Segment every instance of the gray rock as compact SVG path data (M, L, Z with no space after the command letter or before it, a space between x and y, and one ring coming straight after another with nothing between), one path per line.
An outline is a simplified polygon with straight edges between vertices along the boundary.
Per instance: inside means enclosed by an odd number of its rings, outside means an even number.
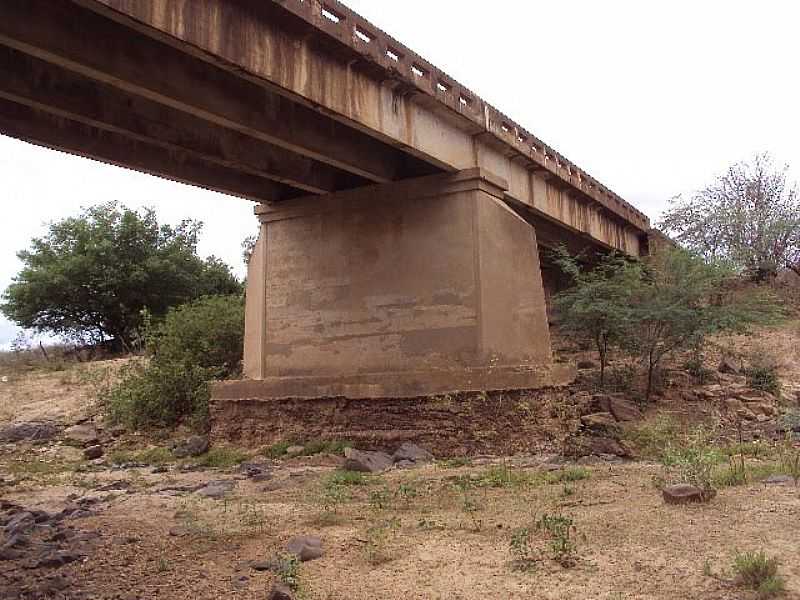
M209 447L209 441L207 437L203 436L193 436L185 440L175 443L172 449L173 455L177 458L184 458L200 456L208 451Z
M586 428L593 429L602 430L615 427L616 425L616 420L610 412L603 412L586 415L581 417L581 422Z
M214 499L219 499L223 497L233 490L235 483L234 481L222 480L224 481L218 481L210 482L196 491L196 494L202 497Z
M295 600L289 587L280 583L278 583L273 586L268 596L268 600Z
M300 561L304 562L317 559L324 555L324 551L322 547L322 542L320 538L312 536L298 536L290 540L287 545L287 551L292 554L298 557Z
M81 424L67 428L63 434L64 440L68 443L84 446L89 446L96 445L99 441L99 435L97 431L92 425L86 424Z
M22 423L16 423L0 428L0 442L7 443L13 443L23 441L46 441L51 439L57 435L59 430L54 424L46 422L24 422Z
M740 375L741 368L732 357L728 356L724 356L721 361L718 367L718 372L726 374Z
M100 458L104 455L104 450L102 446L98 445L88 446L84 451L84 457L88 460L92 460Z
M791 484L795 483L795 479L793 477L786 475L771 475L764 480L764 483L768 485L774 485Z
M250 578L244 575L238 574L234 574L231 579L231 583L234 588L239 590L244 589L248 587L250 582Z
M290 457L295 457L301 455L305 451L305 447L300 445L292 445L294 446L289 446L286 450L285 454Z
M346 459L343 466L344 470L372 473L377 473L382 472L390 468L393 463L393 459L387 454L383 452L364 451L348 448L344 451Z
M409 442L405 442L395 452L392 457L394 462L398 463L402 461L409 461L418 464L428 463L434 460L433 454L417 445Z
M678 484L665 487L662 491L662 495L666 503L676 505L695 503L707 503L716 496L716 490L704 490L698 487L687 484Z

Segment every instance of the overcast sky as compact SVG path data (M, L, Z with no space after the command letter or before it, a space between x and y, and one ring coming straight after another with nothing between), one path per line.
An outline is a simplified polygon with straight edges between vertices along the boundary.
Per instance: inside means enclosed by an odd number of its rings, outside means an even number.
M346 0L347 4L504 112L656 220L670 197L702 186L731 163L765 150L800 172L800 137L798 60L800 56L800 3L783 0L674 0L659 3L636 0L412 0ZM0 289L5 289L20 267L15 255L34 236L43 234L45 222L74 214L83 206L114 199L133 207L153 206L162 221L174 223L187 216L207 223L199 248L203 255L214 254L229 262L242 275L240 240L256 231L251 203L35 147L0 136L0 176L3 212L0 218ZM16 329L0 317L0 346L13 339Z

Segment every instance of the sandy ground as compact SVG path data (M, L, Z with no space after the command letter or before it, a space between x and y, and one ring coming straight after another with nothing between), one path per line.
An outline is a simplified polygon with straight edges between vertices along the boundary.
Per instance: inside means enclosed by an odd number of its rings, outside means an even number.
M547 482L559 478L548 456L476 459L470 466L452 466L444 462L367 477L362 485L339 486L336 501L330 501L330 480L340 459L320 456L277 461L253 455L268 475L257 484L236 467L218 470L173 464L163 473L148 467L113 468L110 460L85 461L80 450L53 441L42 445L0 444L0 500L53 513L81 501L91 510L68 523L78 531L98 533L85 557L56 570L65 583L58 592L38 597L59 599L265 599L277 576L273 571L253 571L251 562L273 559L295 535L319 535L326 551L322 558L299 565L297 598L330 600L437 599L496 599L599 600L751 599L756 596L735 586L731 566L735 552L762 549L779 559L787 590L782 598L800 598L800 489L790 483L771 485L758 483L723 489L709 505L666 506L653 480L663 475L662 466L645 462L613 463L598 460L586 466L588 478L572 482ZM67 424L94 411L88 379L74 372L29 372L0 385L0 422L51 419ZM739 348L770 348L782 355L789 390L800 382L799 327L731 341ZM544 514L573 518L574 564L565 568L554 559L549 536L534 524ZM22 561L0 561L0 598L35 598L19 594L22 586L53 578L54 569L27 569ZM517 529L530 528L529 568L520 570L508 548ZM195 489L216 479L231 482L232 490L219 499L201 497ZM491 485L499 471L507 481ZM125 443L145 445L143 438Z
M277 466L268 484L254 484L233 473L149 474L145 469L65 476L64 482L43 487L22 485L4 498L30 507L56 511L74 493L100 498L95 514L76 523L81 529L101 532L97 548L88 558L60 570L74 579L73 593L84 592L91 598L264 598L275 576L250 570L247 561L272 559L292 536L312 534L323 538L325 557L299 566L300 597L328 599L489 598L602 599L749 598L731 584L730 564L736 550L764 549L781 560L781 571L787 579L787 598L800 598L800 559L797 538L800 515L800 490L792 485L754 485L723 490L709 506L674 507L665 505L651 482L661 467L643 464L593 466L589 479L567 485L566 497L563 483L481 488L470 491L475 512L464 510L464 495L453 486L453 476L482 474L492 466L449 468L433 466L369 477L366 485L354 486L332 517L316 499L331 468ZM515 571L508 545L514 528L529 527L544 513L569 516L575 523L576 565L566 569L551 559L547 536L536 531L531 538L533 563L529 571ZM204 499L191 492L160 491L165 487L202 483L210 479L238 479L235 490L223 500ZM400 525L379 541L369 528L396 519ZM389 491L388 505L379 509L369 497L383 488ZM131 486L127 491L99 492L95 489L122 480ZM395 496L402 485L414 487L418 495L408 500ZM512 473L532 473L536 470L519 468ZM234 583L242 576L249 578L240 586ZM703 572L707 563L713 575Z

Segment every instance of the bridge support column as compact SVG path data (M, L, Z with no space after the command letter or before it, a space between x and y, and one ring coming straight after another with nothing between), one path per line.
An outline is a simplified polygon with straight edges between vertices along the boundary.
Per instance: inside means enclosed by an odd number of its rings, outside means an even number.
M452 174L427 177L258 207L262 231L249 267L244 381L217 385L214 396L220 399L343 396L355 398L413 397L448 392L532 388L563 384L573 376L570 366L553 365L535 230L504 205L505 181L477 169Z

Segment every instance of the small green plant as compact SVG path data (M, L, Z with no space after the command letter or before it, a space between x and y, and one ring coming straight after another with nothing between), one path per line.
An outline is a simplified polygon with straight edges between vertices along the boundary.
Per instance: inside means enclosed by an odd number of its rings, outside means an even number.
M556 471L545 473L544 478L546 482L551 484L560 483L566 483L575 482L587 479L591 477L591 471L584 467L571 467Z
M196 465L207 468L225 469L237 466L249 458L248 454L238 449L226 447L214 447L205 454L191 460Z
M535 564L535 558L532 543L532 533L529 527L518 528L513 531L509 544L509 552L512 558L511 566L513 570L526 571L531 569Z
M366 541L364 549L366 561L373 565L382 564L391 560L391 545L401 527L401 521L397 517L372 524L366 531Z
M284 456L287 452L288 448L292 446L292 443L287 441L282 441L267 447L262 450L261 454L267 458L278 459Z
M633 444L640 456L647 458L661 460L667 449L676 444L680 431L680 426L674 418L668 415L661 414L655 420L644 423L635 428L623 430L624 439Z
M450 469L458 468L472 465L472 460L468 457L454 457L439 462L442 467Z
M391 495L389 491L386 487L382 487L382 488L370 491L368 501L369 505L373 510L378 511L388 508L391 504Z
M784 580L778 573L779 563L776 557L769 558L763 550L747 552L740 552L735 555L733 565L733 570L740 586L756 591L759 598L771 598L783 592L785 588Z
M316 440L304 443L303 446L303 452L299 455L304 456L314 456L320 454L343 455L346 449L352 447L351 443L343 441Z
M714 432L702 427L696 427L687 437L683 444L667 447L662 456L662 463L671 475L675 483L683 483L690 484L707 491L714 489L714 472L716 467L723 459L722 454L711 444Z
M550 537L549 546L552 554L552 558L563 567L567 568L575 565L577 554L577 546L573 535L575 528L573 519L562 515L555 515L543 514L535 523L536 530L546 533Z
M333 473L328 479L328 484L338 486L360 486L367 485L368 481L366 476L363 473L355 471L340 470Z
M405 508L408 509L413 501L421 494L418 489L413 483L400 483L397 489L396 496L401 499Z
M277 578L285 585L293 591L297 592L300 587L300 561L295 555L278 554L273 562L277 567Z
M781 393L781 383L779 375L779 366L777 358L767 350L753 354L750 358L750 364L744 369L744 373L747 378L748 385L753 389L767 392L777 396Z

